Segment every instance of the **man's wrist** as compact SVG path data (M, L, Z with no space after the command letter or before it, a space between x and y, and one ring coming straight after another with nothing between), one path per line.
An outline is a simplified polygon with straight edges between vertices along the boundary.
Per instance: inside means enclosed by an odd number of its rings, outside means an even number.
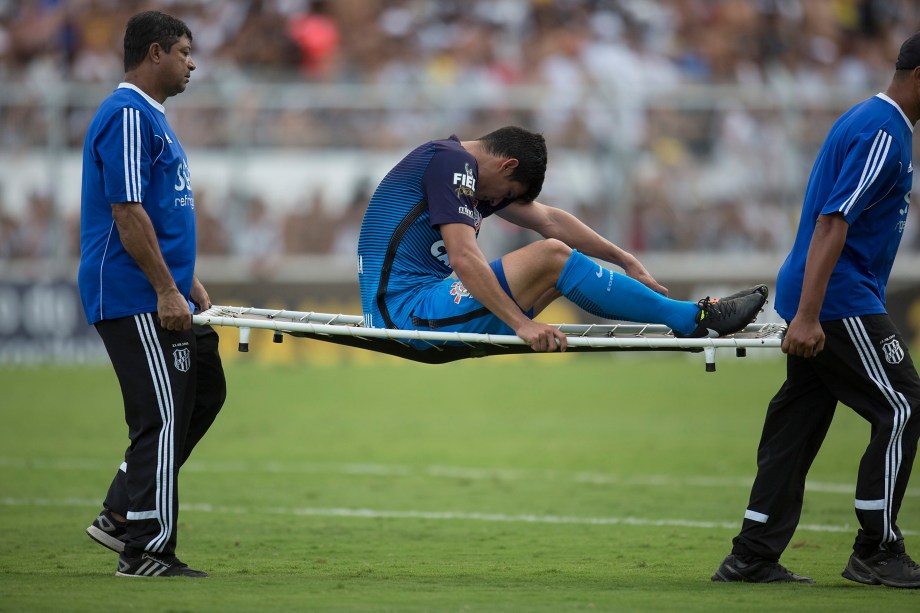
M181 295L177 287L173 283L173 285L158 289L156 291L158 298L167 298L172 297L172 294L175 293Z

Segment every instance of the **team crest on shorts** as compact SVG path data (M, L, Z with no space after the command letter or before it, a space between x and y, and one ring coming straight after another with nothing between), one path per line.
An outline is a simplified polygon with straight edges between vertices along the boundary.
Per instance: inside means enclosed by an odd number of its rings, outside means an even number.
M461 281L454 281L451 286L450 295L454 296L454 303L458 305L463 297L470 297L470 293L465 288Z
M899 364L905 357L904 351L899 342L898 339L892 339L882 344L882 350L886 361L890 364Z
M182 372L187 372L190 367L190 351L187 347L173 350L174 364L176 369Z

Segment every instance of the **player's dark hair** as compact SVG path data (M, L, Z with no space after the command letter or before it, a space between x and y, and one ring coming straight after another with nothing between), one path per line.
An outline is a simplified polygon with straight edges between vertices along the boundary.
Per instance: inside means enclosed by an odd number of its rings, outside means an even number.
M158 11L147 11L134 15L127 23L124 39L124 68L126 72L138 66L142 63L152 44L157 43L168 53L173 45L184 35L192 42L192 33L184 22L174 17Z
M920 32L917 32L902 43L896 63L895 67L897 71L911 71L920 65Z
M526 202L533 201L541 192L547 165L547 150L545 140L542 134L531 132L523 128L512 126L508 126L496 130L478 139L482 144L487 153L501 157L514 158L520 162L509 178L526 186L527 190L519 199Z

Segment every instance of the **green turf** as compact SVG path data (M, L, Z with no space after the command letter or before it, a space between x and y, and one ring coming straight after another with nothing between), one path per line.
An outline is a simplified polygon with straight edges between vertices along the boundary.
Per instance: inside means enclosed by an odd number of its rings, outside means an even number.
M819 581L813 586L711 584L709 577L728 550L746 504L763 410L782 377L782 360L720 357L717 374L704 374L701 356L653 355L491 358L435 367L396 362L270 368L241 358L228 362L229 400L221 416L183 471L179 556L212 575L208 580L115 578L115 555L92 543L82 532L95 515L126 442L117 384L109 368L0 369L3 423L0 444L0 611L611 611L851 611L916 609L920 593L853 584L839 577L853 538L852 479L869 430L860 419L842 407L813 469L802 522L782 562ZM900 514L909 549L920 548L920 489L912 486Z

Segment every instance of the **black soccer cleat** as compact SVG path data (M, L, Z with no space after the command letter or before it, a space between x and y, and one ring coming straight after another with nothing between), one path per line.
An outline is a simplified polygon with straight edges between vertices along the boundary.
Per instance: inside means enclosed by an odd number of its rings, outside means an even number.
M125 548L125 541L127 537L126 522L119 522L113 518L111 513L108 509L104 509L86 530L87 535L98 543L118 553L122 553Z
M743 330L746 326L754 321L766 302L769 291L766 285L761 284L757 286L740 291L719 299L704 298L697 302L700 309L695 319L696 329L688 335L683 335L675 331L675 336L682 338L714 338L728 335Z
M881 546L878 552L867 558L861 558L853 553L842 573L843 577L852 581L869 585L884 585L897 588L920 588L920 565L913 561L903 549L903 543L898 543L888 548Z
M778 563L765 560L755 560L747 562L731 553L724 560L711 579L714 582L778 583L799 583L812 584L816 582L811 578L793 573Z
M208 577L206 572L191 569L174 556L164 556L145 553L137 557L130 557L123 553L119 557L116 576L123 577L180 577L203 578Z
M741 290L721 298L722 301L735 299L744 297L754 293L760 293L764 298L765 302L769 295L769 287L765 284L759 284L759 285Z

